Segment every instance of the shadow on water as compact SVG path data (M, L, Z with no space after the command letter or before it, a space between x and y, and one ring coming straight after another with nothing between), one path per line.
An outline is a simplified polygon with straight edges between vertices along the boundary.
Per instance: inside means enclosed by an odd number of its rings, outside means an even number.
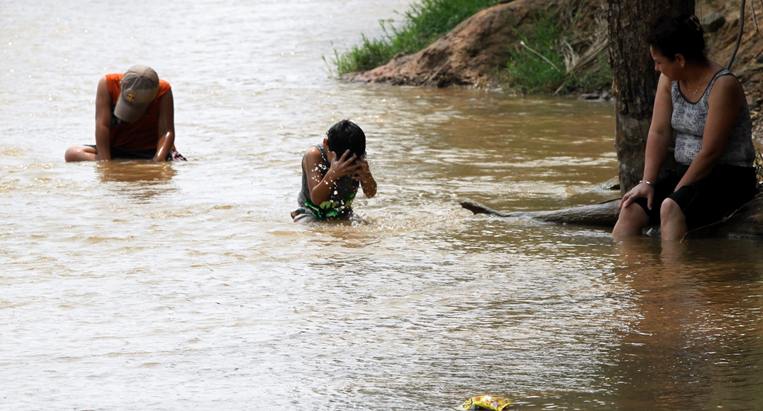
M757 244L740 241L736 244L721 244L716 240L703 240L681 243L639 238L617 241L624 265L618 274L619 280L631 288L637 318L622 335L620 348L613 352L613 393L620 409L756 409L759 405L763 356L761 321L763 264L759 260Z
M95 170L100 181L111 191L117 194L126 196L140 202L144 202L161 195L171 194L177 191L176 187L172 185L172 180L177 172L171 163L167 162L158 163L150 161L129 160L131 161L116 161L96 163Z

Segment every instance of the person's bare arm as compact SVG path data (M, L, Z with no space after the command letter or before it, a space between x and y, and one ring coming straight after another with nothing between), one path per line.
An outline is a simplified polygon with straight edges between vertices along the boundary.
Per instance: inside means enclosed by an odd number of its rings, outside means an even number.
M310 192L310 201L317 206L326 201L334 187L335 182L341 177L355 173L357 169L357 165L355 164L356 156L350 155L348 149L338 160L334 152L328 150L328 158L331 164L329 170L322 176L321 171L322 157L320 151L315 147L311 147L305 156L303 162L303 166L307 174L308 187Z
M174 145L175 136L174 121L174 101L171 88L168 92L161 97L158 121L158 136L157 151L152 161L165 161L170 151Z
M656 182L661 167L667 154L672 138L673 132L671 122L673 108L670 89L671 81L666 76L660 75L653 111L652 119L647 139L643 180L652 184ZM636 186L622 197L621 208L627 207L635 200L641 198L647 198L648 209L651 209L654 195L654 188L645 182Z
M367 161L365 156L362 156L356 161L357 165L357 173L353 178L359 180L364 193L367 198L371 198L375 196L377 191L377 184L371 173L370 168Z
M110 134L109 129L111 125L111 97L109 93L106 77L102 77L98 84L95 105L95 132L96 148L97 152L96 157L96 161L107 161L111 160L110 149Z
M708 98L709 108L703 135L702 147L693 160L689 168L677 186L676 190L684 186L708 176L714 168L726 147L732 127L745 98L743 90L738 81L731 76L722 76L717 79Z

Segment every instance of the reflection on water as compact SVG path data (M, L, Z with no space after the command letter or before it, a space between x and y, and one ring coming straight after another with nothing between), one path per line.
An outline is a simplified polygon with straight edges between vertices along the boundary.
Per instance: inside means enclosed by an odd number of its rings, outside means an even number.
M640 316L625 335L615 362L619 385L616 395L632 409L648 409L657 406L662 409L754 409L761 393L757 388L763 378L763 349L760 344L761 332L762 287L763 265L748 244L726 244L720 250L716 241L662 242L629 238L618 243L625 266L621 270L620 279L633 289L633 300Z
M99 162L94 166L100 180L109 191L128 196L140 201L145 201L157 195L166 194L171 194L177 189L170 182L176 173L174 164L170 162L157 163L149 160L120 160L108 162Z
M523 409L757 409L763 385L762 267L758 242L706 239L663 245L654 237L614 243L607 230L472 215L457 203L466 196L501 210L539 210L599 202L618 195L597 188L616 174L613 106L558 98L519 98L476 90L399 88L348 84L328 78L322 56L379 34L378 19L395 18L406 0L167 1L133 5L84 0L77 5L46 0L37 3L4 1L0 23L0 287L0 409L218 409L249 409L260 403L288 409L450 410L471 396L489 394L511 398ZM93 143L93 100L98 77L139 63L151 65L174 86L178 149L194 161L183 163L122 162L66 164L62 156L68 146ZM296 207L302 154L343 117L356 121L368 135L368 156L380 189L372 200L359 195L353 205L371 224L294 225L288 213Z
M102 182L138 182L147 185L159 185L169 182L176 173L171 162L161 162L130 160L117 160L109 162L98 162L96 165L96 170Z

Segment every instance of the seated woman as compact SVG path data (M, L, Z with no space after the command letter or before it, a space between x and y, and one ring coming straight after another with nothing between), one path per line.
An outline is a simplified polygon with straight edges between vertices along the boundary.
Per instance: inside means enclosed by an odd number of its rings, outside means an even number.
M751 136L751 120L748 105L741 85L731 72L706 57L704 53L705 45L699 20L694 16L684 15L662 21L655 26L648 41L656 70L661 73L656 94L652 120L647 139L643 180L622 197L620 215L612 235L618 237L639 235L646 226L660 223L662 239L667 240L681 239L688 230L717 221L753 198L756 192L755 151ZM676 131L675 158L678 164L675 173L659 180L658 175L673 138L673 131Z

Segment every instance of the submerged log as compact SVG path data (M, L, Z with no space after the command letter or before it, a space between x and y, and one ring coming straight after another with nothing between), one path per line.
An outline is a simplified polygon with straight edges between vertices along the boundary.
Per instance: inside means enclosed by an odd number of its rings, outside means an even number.
M558 210L548 211L512 212L503 212L492 209L478 202L467 199L461 202L462 207L466 208L476 214L484 214L502 217L509 217L524 218L553 223L589 225L614 227L619 214L619 199L612 200L604 203Z
M523 218L552 223L588 225L607 227L614 227L619 214L619 198L598 204L548 211L534 211L506 212L494 210L481 203L467 199L461 202L461 206L477 214L483 214L501 217ZM737 237L758 237L763 238L763 192L759 192L752 200L719 222L690 231L686 237L712 236Z

